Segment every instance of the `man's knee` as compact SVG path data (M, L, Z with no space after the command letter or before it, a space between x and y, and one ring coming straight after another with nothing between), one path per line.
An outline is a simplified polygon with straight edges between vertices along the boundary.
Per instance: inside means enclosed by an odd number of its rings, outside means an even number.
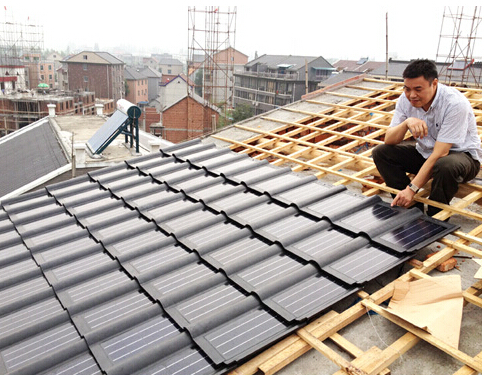
M372 157L375 163L376 163L380 160L384 159L388 149L389 145L383 144L381 144L372 149Z

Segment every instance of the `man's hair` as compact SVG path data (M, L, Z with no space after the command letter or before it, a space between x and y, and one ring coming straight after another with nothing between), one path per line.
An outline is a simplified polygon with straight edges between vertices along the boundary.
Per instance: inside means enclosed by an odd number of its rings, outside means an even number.
M434 62L430 60L426 59L418 59L412 61L405 69L403 73L403 78L417 78L422 76L430 83L432 83L434 79L438 78L438 74L436 66Z

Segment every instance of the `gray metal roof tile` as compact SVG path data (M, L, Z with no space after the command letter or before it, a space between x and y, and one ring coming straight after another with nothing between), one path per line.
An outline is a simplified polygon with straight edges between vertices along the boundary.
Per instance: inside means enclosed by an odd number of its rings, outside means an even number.
M10 372L37 373L50 367L58 361L66 360L78 354L85 353L88 349L86 344L79 335L73 325L69 322L43 332L30 338L15 344L0 351L0 370L3 366L6 371ZM56 362L52 362L53 358Z
M255 205L260 206L264 204L270 202L270 198L266 195L257 195L251 192L243 190L240 190L234 193L216 200L212 200L208 202L204 202L207 204L213 209L219 212L223 212L226 214L231 216L235 213L242 211L251 209Z
M82 355L76 356L65 361L54 365L53 367L45 371L37 374L40 375L56 375L68 372L74 373L77 375L101 375L102 373L94 359L89 353L83 353Z
M225 182L195 190L190 192L190 196L195 199L202 201L206 204L214 200L219 199L223 197L232 195L245 190L245 186L239 185L235 185L229 182Z
M57 292L57 295L63 306L68 310L71 315L81 311L111 299L115 296L139 289L137 283L129 278L126 274L121 271L114 271L93 277L88 280Z
M37 252L33 252L32 255L35 260L43 269L47 269L61 265L89 255L96 252L103 252L102 246L91 239L86 231L81 231L79 237L71 238L70 236L63 241L58 241L53 245L47 248L41 249Z
M373 278L379 275L385 270L391 269L410 257L409 255L390 253L385 251L381 248L369 244L344 256L325 267L324 270L336 277L350 284L360 284Z
M0 268L0 290L14 284L27 280L31 278L41 276L41 270L31 257L20 261Z
M115 261L108 255L101 252L97 252L60 266L50 269L44 269L44 275L49 282L57 291L72 285L77 284L100 274L112 271L120 267L119 263Z
M36 277L1 290L0 291L0 316L10 312L32 304L54 295L54 292L43 277Z
M30 253L23 243L20 241L20 237L18 237L18 242L14 244L10 244L3 246L1 241L0 244L0 267L17 262L30 257Z
M193 141L163 149L162 153L137 159L18 198L2 202L0 213L0 249L15 249L0 260L1 266L12 271L2 277L0 293L0 326L13 319L21 321L32 309L55 297L69 314L59 307L51 317L40 318L0 337L0 349L9 350L37 333L43 334L70 320L81 334L75 344L28 360L30 368L21 368L27 372L55 371L69 364L98 371L87 351L87 347L104 373L117 374L186 372L190 369L209 374L226 371L228 366L294 330L303 322L356 290L359 284L401 263L430 236L434 238L455 228L410 210L393 209L377 199L352 196L342 187L328 187L310 178L299 178L288 169L276 168L262 162ZM416 236L408 236L415 224L419 227ZM339 203L336 210L329 211L332 200ZM73 219L67 223L60 217Z
M337 193L344 191L346 189L344 185L332 186L327 186L321 183L308 183L276 194L272 197L284 203L296 205L301 209L313 203Z
M54 327L58 325L69 321L69 317L67 313L56 298L52 297L33 303L0 318L0 348L6 347L15 344L15 343Z
M172 354L163 360L157 362L132 375L175 375L192 374L203 375L214 374L225 371L216 368L210 358L197 348L193 347L190 347Z
M130 236L118 238L110 237L111 241L103 241L103 243L109 253L115 258L122 260L128 260L147 253L156 249L175 242L174 238L168 236L157 230L150 229L145 232L141 231Z

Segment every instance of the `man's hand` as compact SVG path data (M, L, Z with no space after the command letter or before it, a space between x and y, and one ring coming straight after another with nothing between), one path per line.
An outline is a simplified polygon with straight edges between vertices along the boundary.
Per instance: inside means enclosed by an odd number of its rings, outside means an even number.
M413 198L415 194L409 187L404 188L406 189L400 191L396 196L393 201L392 200L391 206L398 206L405 207L405 208L409 207L413 200Z
M407 128L412 134L415 139L420 138L427 136L428 132L428 128L424 120L412 117L405 120Z

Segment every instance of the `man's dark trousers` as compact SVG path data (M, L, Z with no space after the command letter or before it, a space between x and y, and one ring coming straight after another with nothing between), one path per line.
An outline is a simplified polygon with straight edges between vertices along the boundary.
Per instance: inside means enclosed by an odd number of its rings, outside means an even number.
M442 203L449 204L451 200L457 192L459 183L466 182L472 179L478 174L480 167L480 163L472 158L467 152L451 152L448 155L439 159L433 167L431 189L429 199ZM393 145L381 144L373 149L372 153L373 159L378 170L388 186L402 191L409 184L410 180L406 173L411 173L416 175L426 160L416 149L414 145L409 144L407 145L403 144ZM432 216L439 212L438 208L429 205L427 215Z

